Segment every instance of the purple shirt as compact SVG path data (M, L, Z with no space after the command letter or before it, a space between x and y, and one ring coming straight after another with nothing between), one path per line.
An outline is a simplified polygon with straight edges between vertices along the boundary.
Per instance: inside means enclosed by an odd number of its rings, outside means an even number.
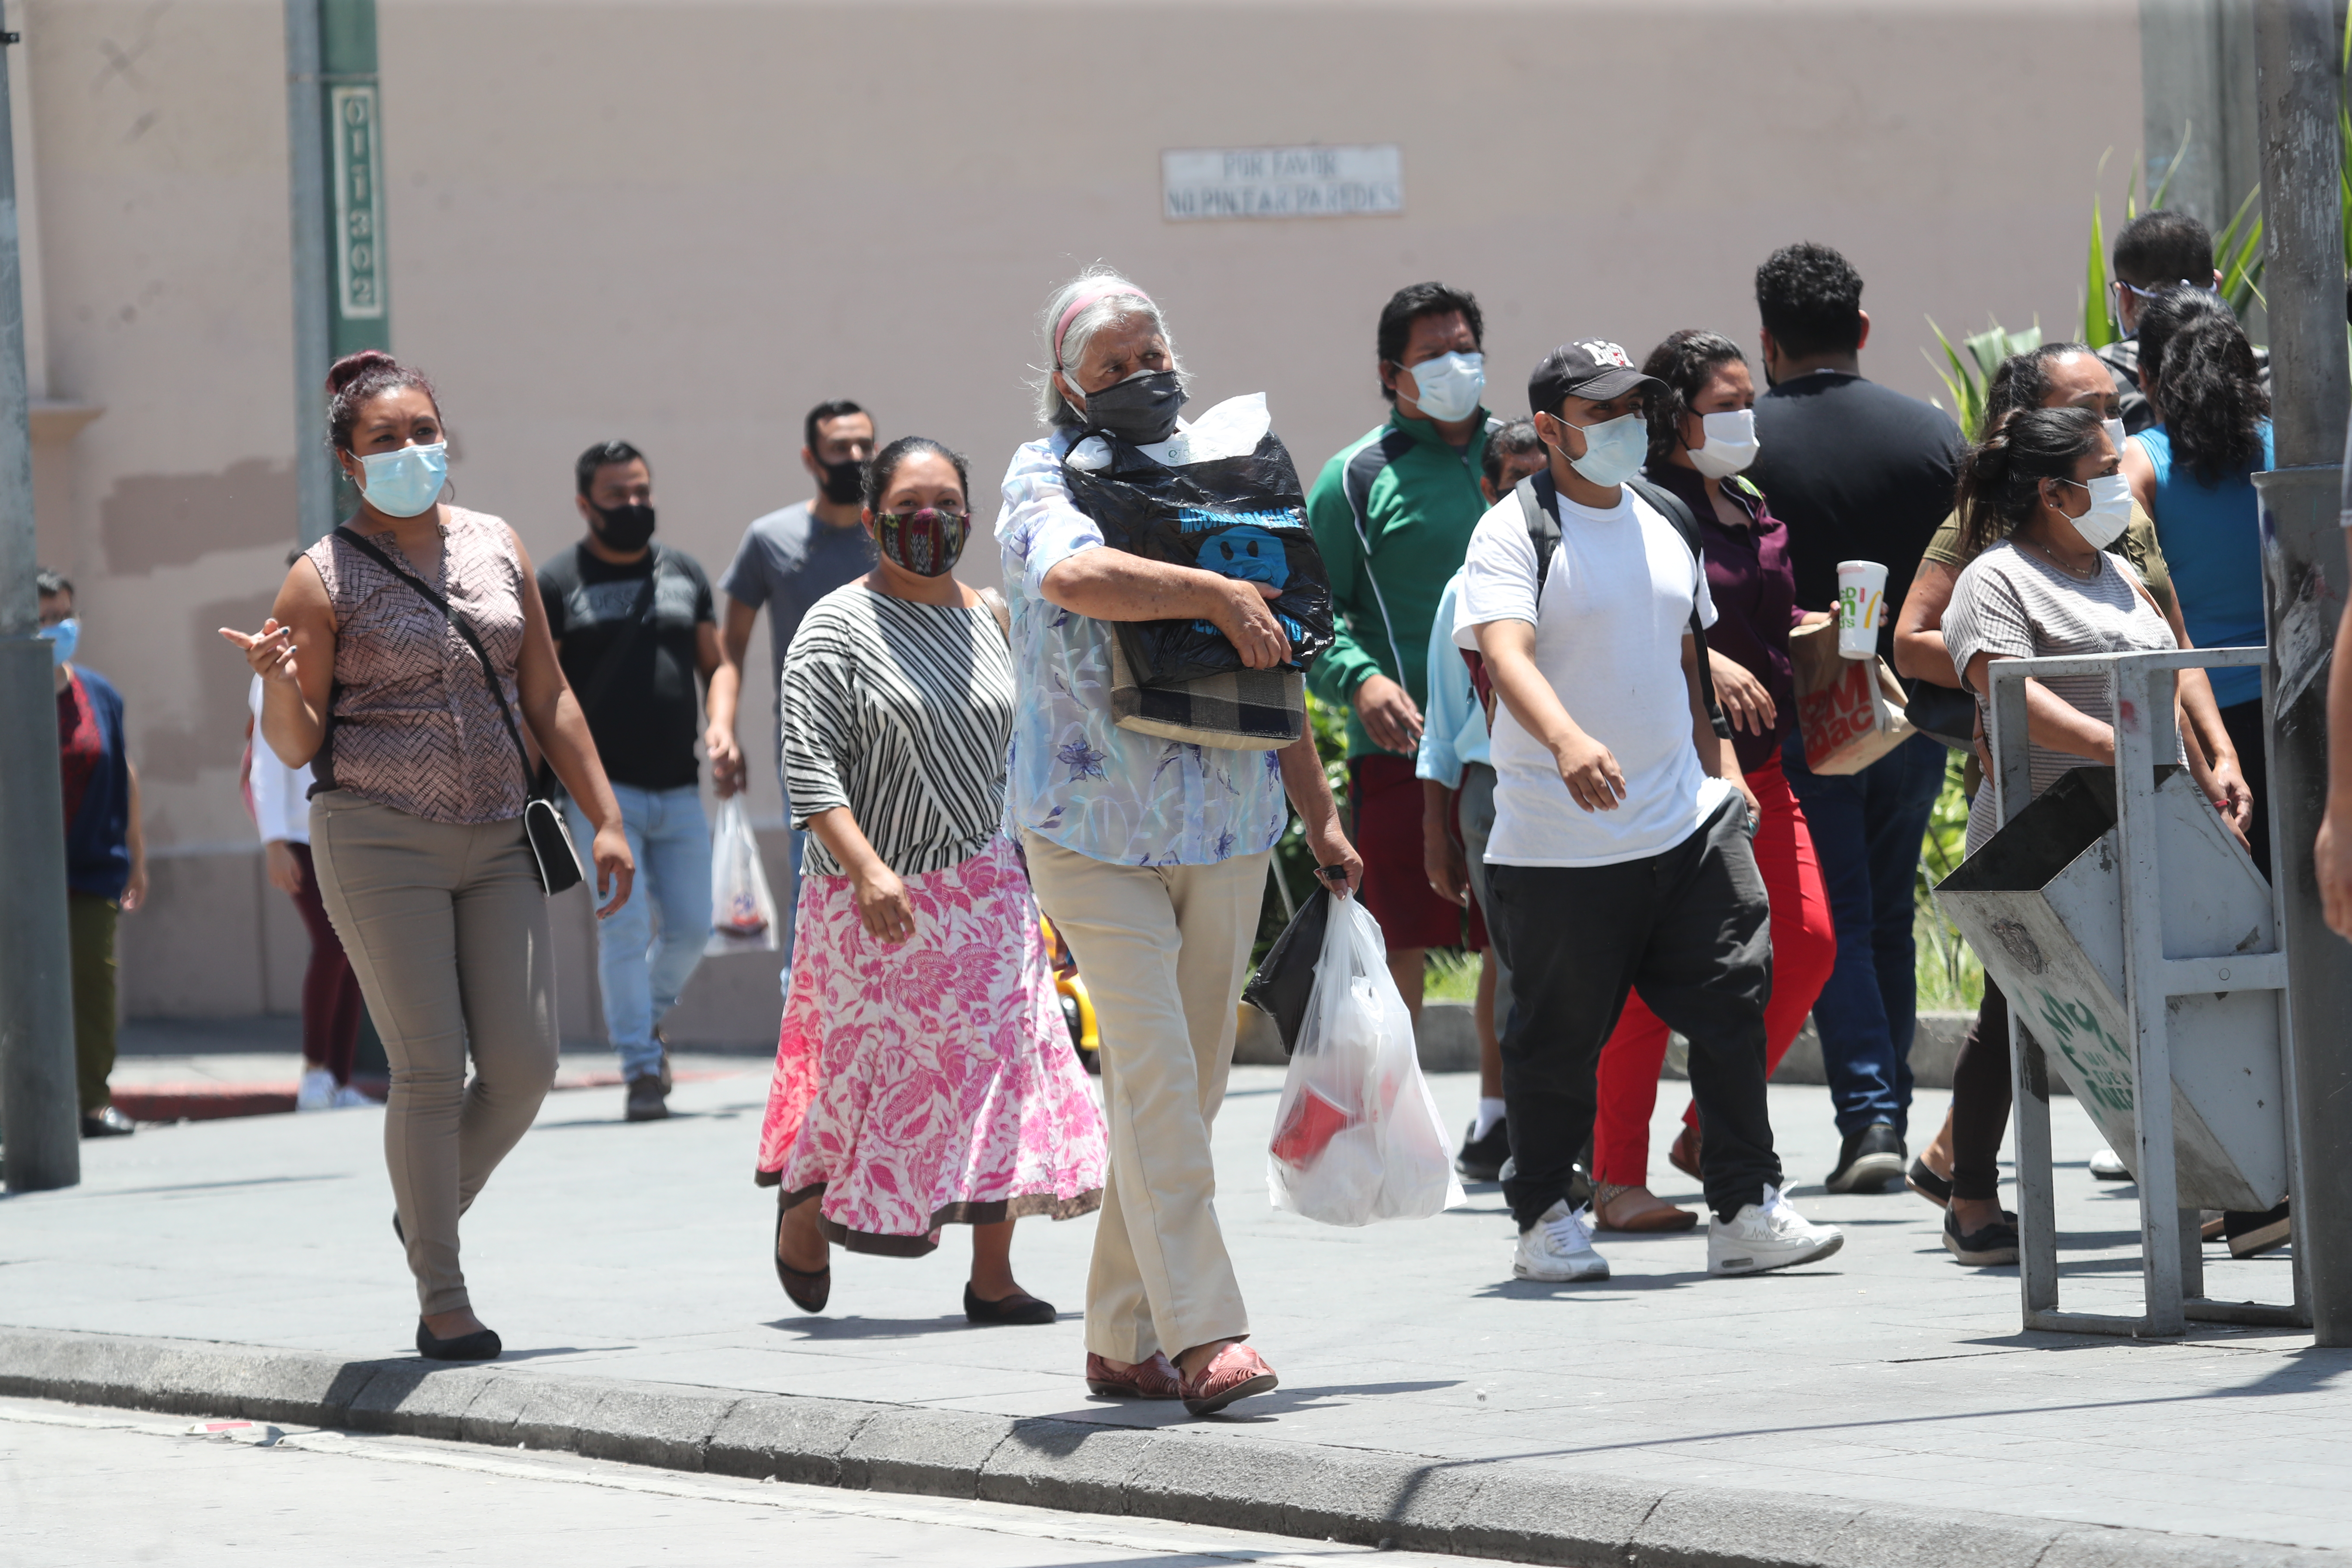
M1643 475L1685 502L1698 521L1710 593L1719 616L1706 635L1710 647L1744 667L1766 687L1776 709L1776 721L1768 735L1759 736L1736 724L1732 730L1736 752L1742 772L1753 772L1779 756L1782 741L1796 723L1796 698L1788 635L1802 616L1795 605L1794 574L1784 525L1770 514L1761 493L1738 478L1722 481L1723 495L1749 514L1750 526L1731 528L1721 521L1696 470L1668 463L1655 463Z

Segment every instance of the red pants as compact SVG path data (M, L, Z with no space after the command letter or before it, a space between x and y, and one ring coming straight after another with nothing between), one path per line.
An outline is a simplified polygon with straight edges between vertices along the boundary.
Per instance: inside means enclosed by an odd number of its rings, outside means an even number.
M302 987L303 1051L307 1066L329 1069L338 1086L347 1086L351 1079L363 1001L352 967L324 907L310 845L288 841L302 873L302 891L294 897L312 942Z
M1773 960L1772 991L1766 1011L1768 1075L1779 1063L1799 1034L1836 961L1835 929L1805 816L1786 782L1778 755L1745 778L1763 810L1752 847L1769 895ZM1650 1124L1670 1033L1666 1027L1633 993L1599 1059L1592 1174L1595 1180L1619 1185L1646 1185ZM1685 1124L1696 1126L1695 1109L1685 1109Z

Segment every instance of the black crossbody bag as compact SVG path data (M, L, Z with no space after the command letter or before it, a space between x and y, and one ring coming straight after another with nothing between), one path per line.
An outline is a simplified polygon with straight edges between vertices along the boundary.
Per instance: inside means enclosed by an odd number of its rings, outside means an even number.
M519 756L526 782L526 800L522 816L526 839L533 854L538 876L544 890L551 896L569 890L584 880L584 871L561 811L539 786L516 721L486 649L471 626L441 595L391 560L377 545L346 525L336 530L336 535L367 555L438 609L476 656Z

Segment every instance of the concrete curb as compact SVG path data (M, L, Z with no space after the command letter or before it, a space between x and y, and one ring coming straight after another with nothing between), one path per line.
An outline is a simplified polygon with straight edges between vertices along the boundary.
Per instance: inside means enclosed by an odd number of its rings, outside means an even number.
M1262 1440L1202 1428L1150 1428L566 1375L404 1359L350 1362L320 1352L48 1330L0 1328L0 1394L576 1452L587 1457L680 1470L882 1491L969 1498L1578 1568L2348 1568L2344 1553L2053 1521L1711 1488L1663 1488L1610 1477L1574 1478L1519 1466Z

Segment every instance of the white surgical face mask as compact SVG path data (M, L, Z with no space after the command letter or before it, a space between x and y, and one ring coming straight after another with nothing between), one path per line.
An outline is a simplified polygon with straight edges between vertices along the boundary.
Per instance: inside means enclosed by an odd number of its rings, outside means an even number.
M2096 549L2104 549L2126 533L2133 503L2127 479L2120 474L2096 477L2084 486L2076 481L2063 481L2087 489L2091 501L2086 513L2068 519L2084 542Z
M1649 449L1647 419L1638 412L1586 426L1578 426L1561 418L1562 426L1582 431L1587 449L1583 458L1569 458L1563 449L1561 455L1580 476L1599 487L1614 488L1639 472Z
M2114 448L2119 456L2125 451L2127 437L2124 422L2119 417L2102 420L2102 427Z
M1694 466L1705 478L1722 479L1740 472L1751 465L1759 449L1752 409L1703 415L1703 445L1687 449Z
M1452 422L1466 418L1477 409L1485 384L1482 353L1449 353L1406 367L1419 390L1414 399L1423 415L1436 421Z

